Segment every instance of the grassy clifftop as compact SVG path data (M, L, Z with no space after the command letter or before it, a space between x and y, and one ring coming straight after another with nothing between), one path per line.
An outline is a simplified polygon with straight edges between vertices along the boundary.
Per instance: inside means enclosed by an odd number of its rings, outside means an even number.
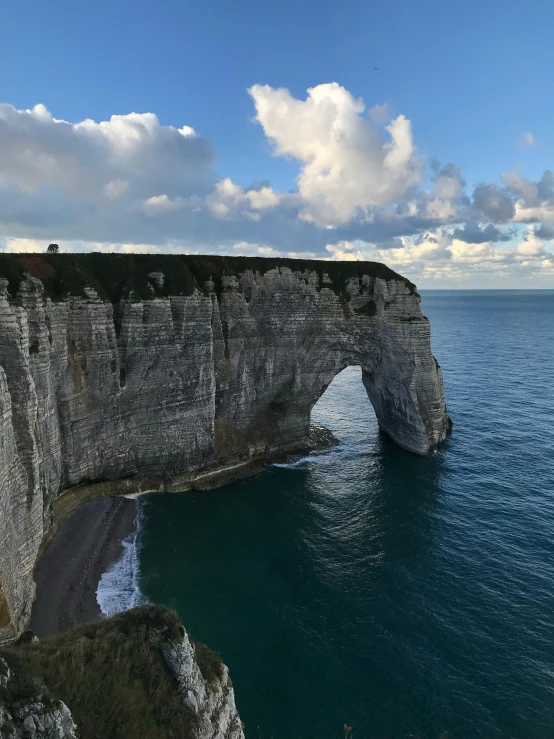
M4 254L0 255L0 277L8 279L10 295L14 296L25 273L29 272L43 282L47 294L54 300L60 300L70 295L83 295L86 287L93 287L102 297L115 303L133 293L134 298L147 300L157 296L191 295L195 287L203 289L205 281L212 278L217 293L221 290L221 278L225 275L237 275L249 270L263 274L276 267L286 267L294 271L315 271L322 277L325 272L331 281L331 287L339 294L344 294L347 279L367 275L387 280L402 280L413 292L415 285L383 264L374 262L342 262L278 258L246 257L230 257L203 255L158 255L93 253L73 254ZM147 276L154 272L162 272L164 276L163 286L159 287Z
M130 737L160 739L195 737L196 715L185 706L174 679L164 661L159 645L165 643L175 643L183 636L184 630L176 614L165 607L148 605L138 608L110 619L87 625L34 644L22 643L0 650L0 656L8 665L12 676L6 687L0 682L0 705L11 706L28 703L41 696L44 703L50 698L61 699L69 708L81 739L105 739L109 737ZM210 684L222 676L222 664L214 653L202 645L196 645L196 661L205 680Z

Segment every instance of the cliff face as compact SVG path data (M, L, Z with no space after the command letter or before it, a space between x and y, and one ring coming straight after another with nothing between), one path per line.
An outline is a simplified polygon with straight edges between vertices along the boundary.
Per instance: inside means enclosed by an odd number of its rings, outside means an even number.
M82 274L84 260L102 255L80 255L80 288L62 290L52 275L70 256L21 258L24 268L15 276L10 262L8 279L0 279L0 642L19 632L26 625L33 596L32 572L40 545L50 525L52 504L62 490L87 483L124 479L128 485L144 479L143 488L186 487L208 472L307 444L311 408L338 372L349 365L361 365L364 384L381 428L404 449L427 455L450 431L440 370L431 353L429 321L422 316L414 285L382 266L362 263L330 279L328 263L306 262L303 270L255 261L241 260L239 270L197 271L181 291L172 272L183 268L183 262L163 262L163 269L142 274L141 297L133 289L105 292L98 279ZM124 258L113 264L115 271L137 266Z
M76 728L68 708L62 701L43 696L40 692L36 695L28 695L14 701L7 699L7 695L14 681L14 676L4 659L0 658L0 736L4 739L38 739L43 736L52 739L77 739Z
M173 612L161 606L144 606L99 623L86 625L43 642L12 646L0 656L0 736L6 739L50 737L54 739L94 739L100 736L148 737L154 739L175 736L184 739L244 739L242 726L235 704L234 692L226 666L208 648L193 643Z

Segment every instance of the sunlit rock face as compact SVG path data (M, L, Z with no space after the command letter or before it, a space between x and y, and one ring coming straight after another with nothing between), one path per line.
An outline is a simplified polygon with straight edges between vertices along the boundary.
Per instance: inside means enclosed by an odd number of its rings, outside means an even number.
M429 321L420 313L419 296L412 284L389 270L384 277L376 276L370 265L338 286L325 274L326 263L313 262L314 269L293 270L284 265L262 269L258 258L255 268L221 276L218 283L197 280L188 294L163 296L164 272L149 272L152 297L138 300L131 291L115 303L92 286L53 302L40 279L25 273L16 289L0 278L0 640L10 638L26 625L34 590L32 573L41 541L50 526L52 503L62 490L86 483L127 478L191 479L212 470L304 446L308 437L311 408L337 374L348 365L361 365L364 384L382 430L403 448L425 456L443 441L450 429L440 369L431 353Z

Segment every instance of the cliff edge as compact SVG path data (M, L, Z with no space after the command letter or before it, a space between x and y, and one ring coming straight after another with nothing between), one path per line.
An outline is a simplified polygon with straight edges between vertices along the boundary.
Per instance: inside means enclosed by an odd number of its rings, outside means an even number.
M227 667L206 646L192 643L174 612L160 606L142 606L104 621L87 625L41 642L35 639L0 651L0 735L5 739L31 739L47 736L53 739L95 739L99 737L147 737L154 739L177 737L184 739L244 739L242 727L235 705L234 693Z
M361 365L363 382L382 430L403 448L425 456L444 440L450 429L440 369L431 352L429 322L422 314L414 285L382 264L177 255L114 255L110 254L4 255L0 255L0 642L13 638L26 627L34 594L33 570L41 544L52 530L56 507L67 510L86 495L151 490L178 490L219 485L252 461L310 446L310 410L334 377L348 365Z

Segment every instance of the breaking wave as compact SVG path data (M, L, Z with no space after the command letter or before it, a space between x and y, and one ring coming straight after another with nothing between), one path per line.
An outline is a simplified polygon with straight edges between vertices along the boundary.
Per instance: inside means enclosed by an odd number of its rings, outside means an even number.
M142 595L138 582L139 564L138 552L140 543L140 536L142 517L142 507L137 501L137 511L134 523L134 531L122 541L123 551L119 559L112 563L101 577L96 592L97 601L101 611L107 617L130 609L147 601Z

